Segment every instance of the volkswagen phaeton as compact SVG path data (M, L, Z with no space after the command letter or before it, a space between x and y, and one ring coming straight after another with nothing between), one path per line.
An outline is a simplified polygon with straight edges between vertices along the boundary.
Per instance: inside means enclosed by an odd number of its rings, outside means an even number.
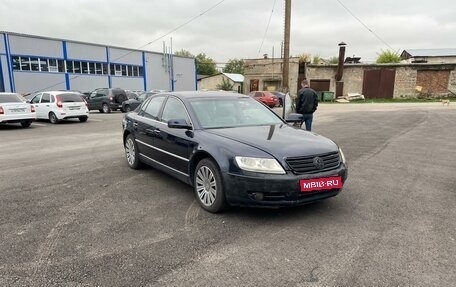
M282 207L304 204L332 197L340 193L347 178L347 167L343 152L336 143L326 137L291 126L287 123L300 120L298 114L291 114L286 122L273 111L249 96L230 92L204 91L158 93L145 100L138 109L125 115L122 122L124 147L127 163L133 169L140 168L143 164L147 164L193 186L199 204L209 212L218 212L229 206Z

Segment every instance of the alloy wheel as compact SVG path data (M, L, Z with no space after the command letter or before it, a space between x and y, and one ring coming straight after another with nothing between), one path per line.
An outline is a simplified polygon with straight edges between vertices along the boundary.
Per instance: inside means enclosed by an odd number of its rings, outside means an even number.
M217 194L217 186L215 177L211 169L206 166L201 166L198 170L196 176L196 188L197 194L201 203L206 206L211 206L215 202Z
M125 145L125 150L127 161L130 166L134 165L135 161L135 148L133 140L130 138L128 138Z

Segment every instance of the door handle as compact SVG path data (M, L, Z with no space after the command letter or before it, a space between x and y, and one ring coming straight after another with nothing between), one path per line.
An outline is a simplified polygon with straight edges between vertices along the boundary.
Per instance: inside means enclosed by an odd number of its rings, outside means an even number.
M136 122L134 122L133 125L134 130L137 130L138 126L138 123Z
M153 132L157 135L159 135L161 131L159 130L161 129L156 128Z

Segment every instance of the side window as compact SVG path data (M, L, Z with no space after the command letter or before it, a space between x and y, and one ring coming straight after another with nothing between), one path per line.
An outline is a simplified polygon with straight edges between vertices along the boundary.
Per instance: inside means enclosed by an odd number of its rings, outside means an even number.
M162 115L162 121L167 122L172 119L185 119L187 123L191 123L188 117L187 111L183 103L178 99L173 97L169 97L165 104L165 106Z
M32 100L31 103L35 104L39 103L42 95L41 94L37 94Z
M108 95L108 90L106 89L99 89L95 91L94 91L91 96L92 97L103 97Z
M254 98L255 97L261 97L262 95L262 93L260 92L255 92Z
M154 97L149 100L147 104L147 106L145 106L143 116L149 118L154 119L158 119L158 114L162 105L164 101L165 97L161 96L157 97Z
M55 96L53 95L51 95L51 103L54 103L55 101Z
M50 103L50 94L44 93L41 100L41 103Z

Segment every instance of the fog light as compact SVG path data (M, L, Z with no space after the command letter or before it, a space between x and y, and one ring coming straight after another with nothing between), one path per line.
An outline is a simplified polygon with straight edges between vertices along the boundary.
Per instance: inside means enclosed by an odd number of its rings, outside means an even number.
M260 192L259 193L255 193L254 195L254 199L260 201L264 199L264 194Z

